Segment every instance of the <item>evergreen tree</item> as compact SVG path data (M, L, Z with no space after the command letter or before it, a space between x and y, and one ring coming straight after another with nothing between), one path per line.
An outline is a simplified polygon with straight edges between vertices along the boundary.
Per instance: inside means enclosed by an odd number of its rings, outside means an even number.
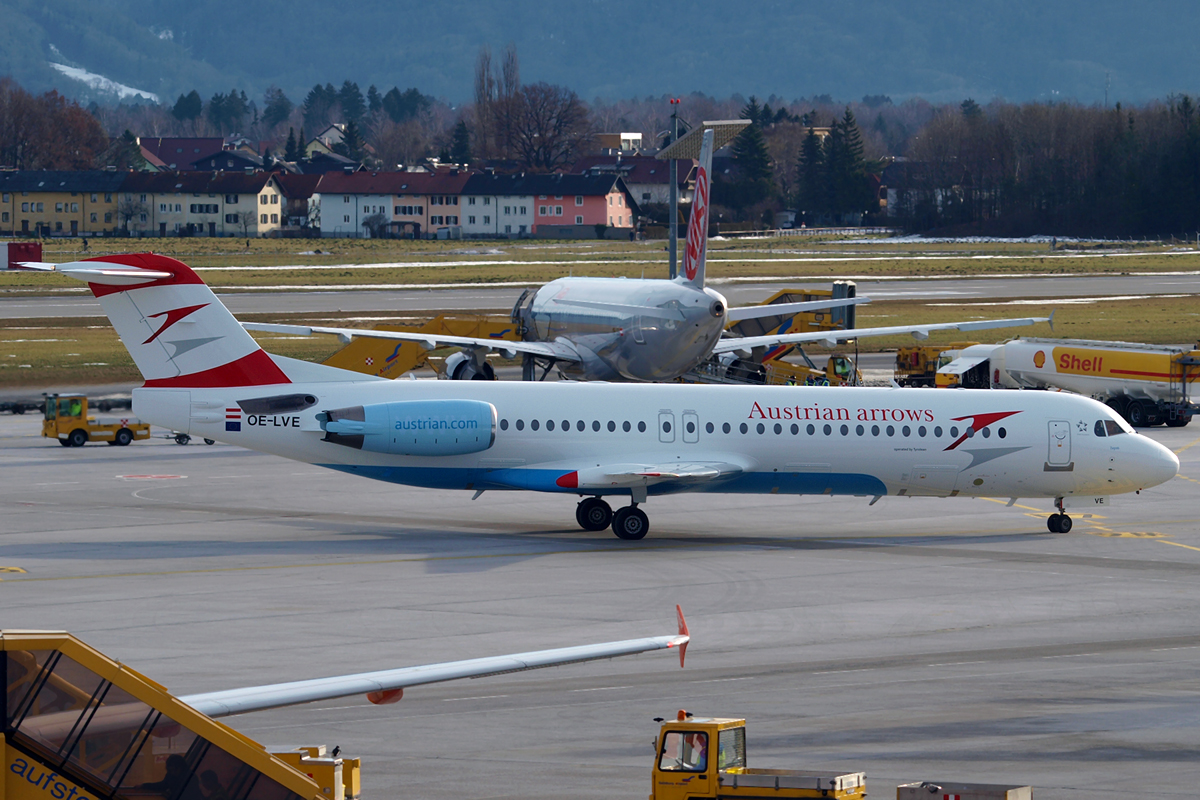
M180 95L171 112L176 119L182 121L193 120L199 117L203 110L203 102L198 92L194 89L186 95Z
M331 84L322 85L316 84L308 93L303 104L304 121L306 126L315 129L323 128L329 121L329 115L333 105L338 101L337 92Z
M375 85L371 85L368 90L367 95L368 108L371 114L382 110L382 97Z
M393 121L399 123L417 116L432 106L432 99L423 95L415 88L411 88L402 93L397 87L393 87L382 99L382 106L384 110Z
M464 120L460 119L454 129L449 156L451 161L458 164L469 164L471 160L470 137L468 128Z
M758 117L757 122L761 127L765 127L774 121L774 112L768 104L764 103Z
M362 94L357 84L346 79L337 94L337 99L342 107L343 118L347 123L360 121L366 113L366 105Z
M352 121L346 123L342 142L335 144L333 148L334 152L357 161L362 161L364 154L364 143L356 122Z
M810 126L803 142L797 167L797 189L796 204L798 210L813 215L827 211L825 200L824 150L820 138L816 134L814 128Z
M984 112L977 102L970 98L962 102L960 107L963 115L968 120L981 118Z
M299 153L294 128L289 127L289 134L286 142L284 160L290 162L294 162L299 160Z
M868 211L871 204L870 188L867 181L867 169L863 154L864 150L860 132L855 117L847 106L842 120L831 122L831 133L826 142L825 155L828 180L830 211L836 214L850 214Z
M742 108L740 115L741 118L750 120L756 126L759 122L762 110L756 97L752 95L749 99L748 104Z
M264 97L264 110L262 116L263 120L269 128L273 128L288 119L295 106L280 88L273 86L266 90Z
M297 160L302 160L307 158L306 149L308 143L305 134L305 130L303 126L301 126L297 140Z
M744 129L735 139L733 147L733 155L735 163L739 166L743 179L752 181L763 180L769 181L773 176L769 151L761 129L757 124L752 124Z

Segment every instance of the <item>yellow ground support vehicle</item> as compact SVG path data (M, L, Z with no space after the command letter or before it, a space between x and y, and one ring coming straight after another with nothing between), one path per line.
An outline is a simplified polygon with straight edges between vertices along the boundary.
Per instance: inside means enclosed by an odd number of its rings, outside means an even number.
M650 800L718 800L722 798L815 798L860 799L866 797L865 776L862 772L846 773L835 771L757 769L746 767L745 719L728 718L699 718L680 710L675 720L663 722L657 742Z
M427 366L439 373L443 372L441 360L430 358L431 350L415 342L404 342L366 337L357 337L323 362L328 365L357 372L395 379L411 371ZM379 325L374 328L379 330L519 341L516 325L506 318L497 316L440 316L419 325L406 326L390 325ZM452 368L464 368L463 364L455 363ZM485 373L492 368L485 363ZM487 373L486 378L491 379L493 375ZM457 377L452 374L445 377Z
M954 342L956 343L933 345L916 345L908 347L902 347L897 350L894 372L894 379L901 386L933 387L936 383L938 369L957 357L959 351L977 344L977 342Z
M104 441L111 445L125 446L136 440L150 439L150 425L131 417L96 419L90 415L88 399L84 394L52 394L46 396L45 402L42 435L48 438L57 439L61 445L68 447L80 447L90 441Z

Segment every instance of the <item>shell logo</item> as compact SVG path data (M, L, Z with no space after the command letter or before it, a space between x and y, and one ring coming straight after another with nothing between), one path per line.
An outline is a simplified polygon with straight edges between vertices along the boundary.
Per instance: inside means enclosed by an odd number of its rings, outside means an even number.
M1033 360L1035 367L1040 369L1044 366L1046 358L1043 350L1039 350L1034 354Z

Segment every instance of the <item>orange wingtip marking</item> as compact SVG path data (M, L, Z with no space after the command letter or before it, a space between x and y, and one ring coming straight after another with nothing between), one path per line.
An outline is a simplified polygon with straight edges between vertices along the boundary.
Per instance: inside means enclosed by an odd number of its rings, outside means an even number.
M690 635L686 621L680 605L677 604L676 608L677 612L678 630L679 635L683 637L688 637L688 639L681 643L679 647L680 665L683 669L687 646L690 640Z

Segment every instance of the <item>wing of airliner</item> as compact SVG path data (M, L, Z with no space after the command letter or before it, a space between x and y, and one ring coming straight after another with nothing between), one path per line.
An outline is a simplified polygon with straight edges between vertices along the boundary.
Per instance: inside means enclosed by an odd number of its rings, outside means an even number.
M241 322L242 326L248 330L307 336L319 333L336 335L348 343L352 337L366 337L415 342L429 350L449 346L500 352L505 358L514 358L516 353L524 353L564 361L579 361L583 359L578 352L565 341L547 342L533 342L440 335L424 333L372 330L333 327Z
M488 657L299 681L242 688L182 696L180 700L210 717L219 717L363 694L373 704L388 704L401 700L404 688L466 678L475 678L617 657L664 649L678 649L682 668L690 636L681 608L677 606L678 634Z
M415 342L430 350L440 347L459 347L499 352L507 358L514 358L516 353L528 353L532 355L564 361L581 361L582 357L565 339L552 342L537 342L502 340L419 333L349 328L242 322L242 326L248 330L306 336L319 333L336 335L347 343L354 337L366 337ZM847 298L732 308L727 311L729 321L821 310L871 302L868 297ZM682 319L683 315L676 309L571 299L562 299L558 303L665 319Z
M999 328L1028 326L1041 322L1050 322L1052 317L954 322L919 325L860 328L803 333L789 333L752 337L726 338L719 341L713 350L714 354L733 352L748 352L757 347L768 347L784 344L797 344L815 342L823 343L831 347L838 343L861 338L908 334L919 340L926 339L932 331L972 331Z

